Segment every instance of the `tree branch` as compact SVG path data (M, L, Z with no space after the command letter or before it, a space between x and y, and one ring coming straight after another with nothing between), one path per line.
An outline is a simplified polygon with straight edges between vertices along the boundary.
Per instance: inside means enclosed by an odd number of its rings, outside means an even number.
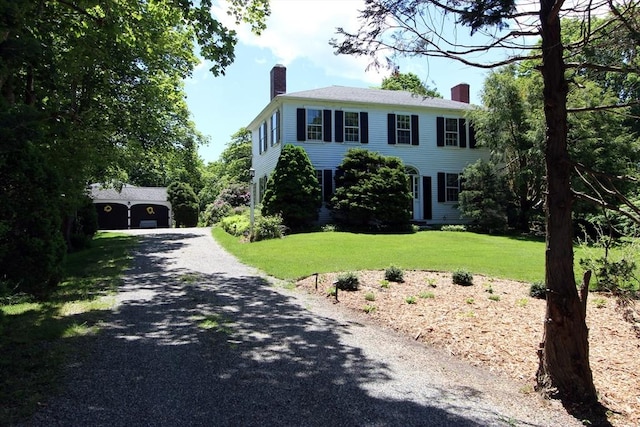
M591 107L571 108L567 108L567 112L570 113L591 112L595 111L610 110L630 107L633 106L640 105L640 101L634 101L627 103L623 104L607 105Z

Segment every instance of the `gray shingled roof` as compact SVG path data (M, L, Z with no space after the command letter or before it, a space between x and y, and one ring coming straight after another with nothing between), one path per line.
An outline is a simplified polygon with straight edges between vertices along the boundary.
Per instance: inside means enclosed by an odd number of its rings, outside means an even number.
M438 98L425 97L405 91L397 91L377 89L361 88L337 86L328 87L278 95L282 98L291 98L315 100L348 102L400 106L425 107L430 108L453 109L460 109L465 110L474 108L470 104Z
M166 187L139 187L125 184L119 193L115 188L105 188L98 184L92 184L90 197L95 200L119 200L154 201L167 201L167 191Z

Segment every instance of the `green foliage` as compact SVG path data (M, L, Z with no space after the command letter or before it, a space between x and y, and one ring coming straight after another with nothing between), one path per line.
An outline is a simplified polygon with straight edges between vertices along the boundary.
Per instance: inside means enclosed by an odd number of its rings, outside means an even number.
M226 216L230 215L232 211L232 207L228 203L216 201L207 205L204 211L201 215L200 221L200 225L205 226L211 226L219 222Z
M3 149L0 154L0 278L6 287L17 292L23 292L42 297L55 288L61 277L66 248L62 233L63 197L63 189L57 171L53 169L40 149L28 140L38 138L33 129L25 134L21 127L24 123L7 123L2 119L11 119L5 115L0 115L0 139L3 143ZM12 119L19 118L13 114Z
M470 226L478 232L501 233L507 229L507 208L508 200L506 183L499 174L495 166L484 160L480 160L464 168L462 176L464 185L459 197L459 208L463 216L471 220Z
M595 291L610 292L616 295L622 295L635 294L640 288L640 279L636 276L637 264L635 257L638 252L638 245L634 241L628 242L619 242L611 238L602 235L599 240L594 246L596 248L604 248L603 254L599 251L595 251L588 247L584 251L585 256L580 258L579 264L584 271L591 270L595 277L595 283L591 284L590 289ZM618 246L615 256L612 252L612 249L616 243Z
M416 304L417 302L417 298L414 296L409 296L405 298L405 302L408 304Z
M249 233L250 227L250 221L249 217L245 214L240 214L236 215L232 215L224 218L219 222L220 227L226 232L231 235L236 236L241 236Z
M336 282L336 286L341 290L350 291L354 291L358 290L359 284L359 279L357 273L353 272L346 272L338 275Z
M201 217L201 223L206 226L210 226L218 222L224 217L233 213L238 213L239 208L243 208L248 206L250 201L250 195L246 184L232 183L221 191L216 198L214 202L207 205Z
M280 215L274 215L272 216L258 216L255 220L253 229L253 233L250 237L250 241L258 241L270 239L282 238L284 235L284 227L282 224L282 219Z
M284 145L275 169L269 179L262 203L262 215L281 215L284 225L295 231L307 228L316 221L321 204L321 190L317 179L315 170L308 156L302 147L291 145Z
M459 269L452 272L452 280L454 284L462 286L469 286L473 285L473 275L466 270Z
M493 163L505 165L502 170L508 187L509 195L508 199L514 202L514 210L511 220L515 227L522 231L529 231L531 218L535 213L534 207L540 204L544 196L544 156L542 146L545 128L542 111L542 81L540 77L523 66L519 69L514 66L509 66L491 72L485 82L482 94L484 108L471 111L471 120L476 131L476 136L479 144L491 150ZM491 184L501 189L497 206L490 206L493 212L504 203L502 183L494 182ZM499 209L500 217L489 221L489 225L496 221L502 222L502 216L505 212ZM478 170L475 175L480 174L483 170ZM472 217L477 217L480 213L475 213ZM477 202L471 206L481 204ZM470 215L474 209L470 209Z
M338 227L334 224L324 224L323 226L322 224L321 230L324 232L334 232L338 231Z
M422 291L417 295L421 298L426 299L431 299L435 298L435 294L432 292L426 291Z
M365 300L370 301L375 301L376 298L374 293L372 292L367 292L364 296Z
M385 280L392 282L400 283L404 282L404 271L400 268L396 266L392 265L385 269L385 275L384 273Z
M498 301L500 301L501 297L498 295L490 295L488 298L489 300L497 302Z
M375 311L378 308L374 305L370 305L368 304L363 307L363 311L368 314L369 314Z
M195 227L198 222L198 213L199 205L197 196L189 184L181 182L172 182L167 188L167 194L168 200L171 204L175 223L177 227Z
M450 224L448 225L444 225L441 227L441 231L456 232L466 232L468 228L464 225L458 224Z
M204 168L203 175L204 185L202 190L198 194L202 205L207 206L211 203L214 203L225 189L230 189L232 194L238 194L236 186L244 187L243 193L246 193L248 199L248 182L250 181L249 170L251 166L251 134L249 130L243 127L234 134L221 154L218 161L210 163ZM238 206L226 195L221 197L229 202L232 206Z
M546 299L547 287L545 283L543 282L535 282L530 285L529 294L532 298L542 299Z
M404 166L399 158L391 157L386 157L374 152L363 149L350 149L339 166L336 178L336 190L331 200L332 215L338 224L357 229L377 228L393 231L405 231L410 229L410 209L411 195L409 191L408 180Z
M381 88L386 90L407 91L414 93L414 94L419 95L436 98L443 98L437 90L438 89L433 89L421 81L418 76L413 73L401 73L396 69L391 76L384 78L382 82Z
M173 181L189 182L197 192L202 185L197 145L205 141L191 121L184 94L184 79L190 75L198 61L193 41L200 43L199 53L211 63L213 74L222 74L232 61L237 34L227 29L211 13L211 1L152 1L69 2L65 1L28 2L0 1L1 30L0 103L0 196L7 212L0 215L0 271L15 285L33 292L43 292L57 281L64 253L64 240L78 244L82 238L66 223L61 228L60 220L74 215L82 200L87 183L128 182L161 185ZM267 0L233 1L233 14L260 31L269 12ZM18 165L15 177L6 180L5 167L12 163L32 163L29 167Z
M85 196L84 200L84 204L79 207L73 220L70 238L70 242L67 243L69 252L89 247L93 238L98 230L98 219L97 212L91 198Z

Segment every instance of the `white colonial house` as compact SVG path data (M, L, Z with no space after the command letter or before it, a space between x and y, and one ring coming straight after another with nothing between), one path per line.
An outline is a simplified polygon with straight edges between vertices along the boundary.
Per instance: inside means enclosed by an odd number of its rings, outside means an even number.
M294 144L304 148L316 170L323 192L323 201L327 201L333 192L335 171L349 149L359 147L400 158L405 163L413 196L412 213L414 221L426 224L452 224L465 222L457 208L460 185L459 175L465 167L481 158L489 159L488 150L476 148L474 133L464 115L472 107L469 103L469 85L461 84L451 89L452 100L419 96L409 92L335 86L286 94L286 68L277 64L271 71L271 100L248 127L252 134L252 167L255 172L253 187L255 200L259 202L264 194L268 177L275 168L283 145ZM320 214L320 222L329 221L329 212L323 205Z

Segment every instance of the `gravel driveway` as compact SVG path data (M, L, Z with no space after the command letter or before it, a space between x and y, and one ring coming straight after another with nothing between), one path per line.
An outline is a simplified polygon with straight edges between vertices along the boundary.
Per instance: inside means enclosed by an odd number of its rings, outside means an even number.
M441 351L433 350L368 322L366 316L346 312L326 298L319 298L272 284L260 273L239 263L212 239L209 228L134 230L142 236L134 261L117 296L118 304L103 326L102 332L78 349L78 355L69 366L62 392L37 413L27 425L122 426L273 426L277 425L298 426L559 426L581 425L552 403L540 401L537 396L524 394L510 380L458 362Z

